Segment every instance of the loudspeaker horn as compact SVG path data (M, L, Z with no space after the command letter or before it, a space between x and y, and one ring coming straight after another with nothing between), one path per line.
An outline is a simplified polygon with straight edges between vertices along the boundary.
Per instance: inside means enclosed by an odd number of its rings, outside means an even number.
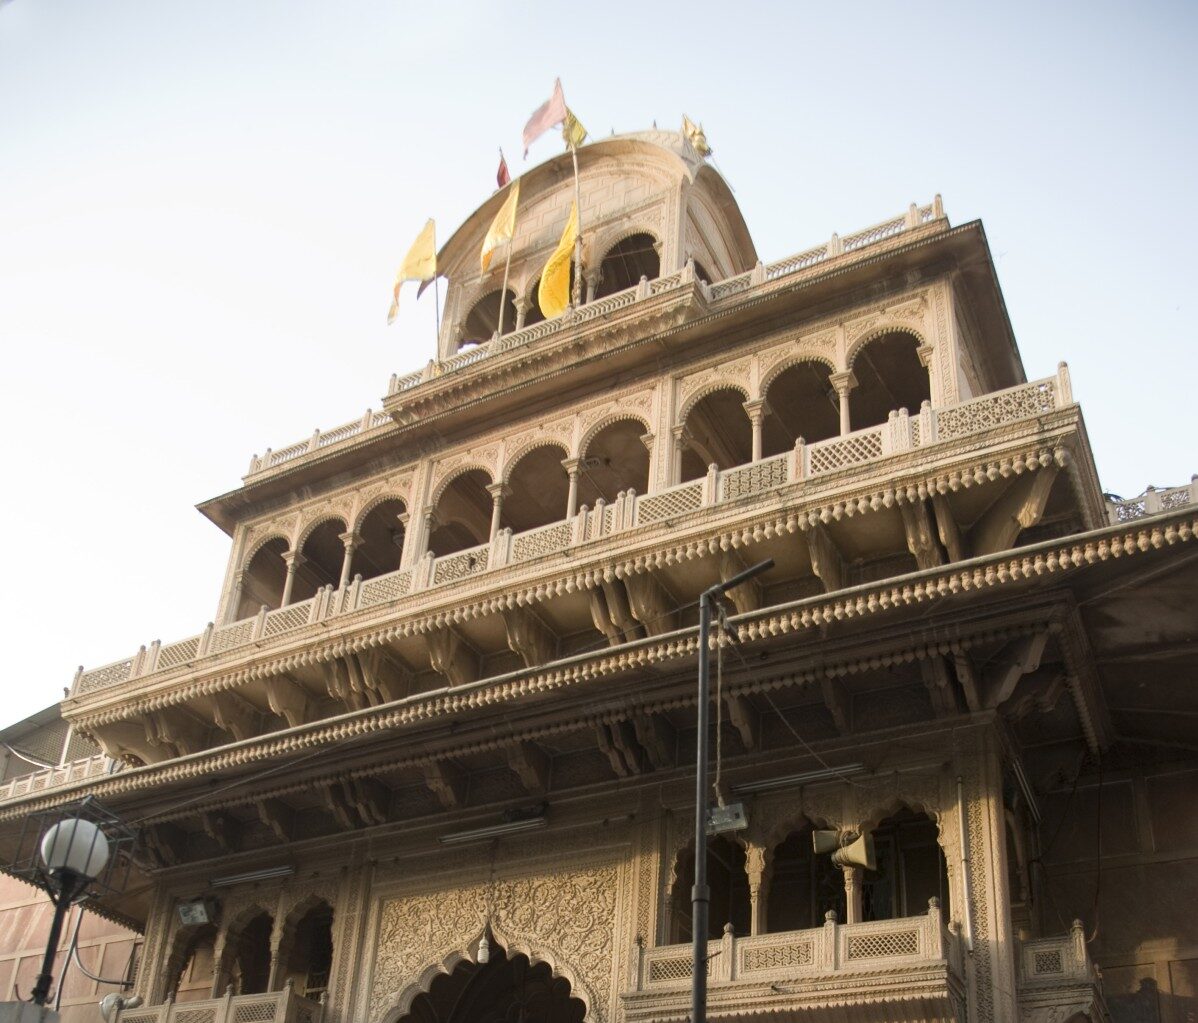
M812 833L814 853L819 854L831 853L840 848L840 834L837 830L815 829Z
M831 856L833 864L840 867L860 867L871 870L876 870L876 862L875 847L871 834L865 833L850 843L839 848Z

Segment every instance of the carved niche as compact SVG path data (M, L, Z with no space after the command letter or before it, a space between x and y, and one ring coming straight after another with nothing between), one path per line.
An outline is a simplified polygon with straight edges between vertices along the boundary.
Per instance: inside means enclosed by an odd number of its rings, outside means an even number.
M618 867L613 863L576 869L558 874L496 879L489 894L485 883L386 898L378 911L376 952L369 996L369 1020L380 1023L400 1017L438 972L450 971L456 963L471 957L489 917L496 940L512 954L523 953L534 961L541 961L570 982L572 994L587 1004L587 1019L602 1023L610 1018L609 995L615 960Z

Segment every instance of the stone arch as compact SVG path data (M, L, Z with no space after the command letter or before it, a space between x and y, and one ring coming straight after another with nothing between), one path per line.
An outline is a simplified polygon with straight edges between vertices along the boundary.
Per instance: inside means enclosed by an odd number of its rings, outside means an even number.
M318 514L309 521L303 524L291 545L291 550L300 551L316 529L330 522L340 522L343 532L348 530L348 517L344 512L331 510L324 513Z
M222 990L233 980L230 976L232 968L238 957L239 946L247 928L263 917L270 921L272 933L275 926L275 913L255 901L244 906L221 927L217 940L217 946L213 969L214 981L214 989ZM269 968L270 946L270 935L267 936L266 963Z
M204 943L212 942L214 946L217 938L217 928L211 923L205 924L180 925L175 931L171 939L168 953L164 961L160 979L162 987L158 994L159 999L176 994L184 980L183 975L197 949Z
M611 228L595 240L590 247L593 257L590 261L593 266L599 266L614 247L633 236L643 234L652 238L655 246L663 246L664 242L658 229L642 224L623 224L617 227Z
M563 459L570 457L570 452L568 442L558 437L546 435L528 441L516 450L514 454L505 456L503 463L498 473L499 481L506 484L510 482L512 472L523 458L539 448L554 446L561 450Z
M847 361L856 384L848 393L851 426L854 430L886 424L890 414L904 408L916 415L924 401L930 401L932 393L931 371L926 357L930 349L926 348L919 332L903 324L876 327L854 345Z
M792 449L799 438L814 443L838 436L840 432L840 404L832 380L834 368L829 359L817 356L796 355L781 360L760 383L760 393L768 414L762 417L762 456L770 457Z
M568 982L573 996L584 1004L587 1019L591 1018L597 999L594 991L581 972L564 956L544 943L532 941L508 931L500 924L493 922L490 927L492 947L499 944L511 958L523 954L531 964L545 964L552 973ZM409 982L401 991L387 998L393 1005L380 1019L378 1023L398 1023L407 1015L418 995L429 993L434 980L441 976L450 975L461 963L477 963L479 946L486 932L484 928L477 931L461 945L451 949Z
M298 938L302 938L301 929L312 913L322 909L327 912L330 923L328 938L331 954L335 955L332 924L336 916L335 906L332 900L316 893L307 893L288 908L281 921L276 923L278 938L277 968L279 976L272 985L272 989L279 987L281 982L298 977L303 981L306 970L296 970L297 964L293 960ZM296 983L298 993L305 994L303 987ZM304 952L304 942L300 940L300 952Z
M362 505L352 517L352 531L359 532L367 516L377 507L389 501L397 501L403 504L405 511L410 511L408 496L406 492L388 490L377 494Z
M927 819L935 829L935 842L939 856L938 869L943 872L943 895L938 891L937 896L941 898L941 912L946 913L959 906L955 866L956 852L953 823L934 801L925 794L888 794L876 800L863 812L859 814L860 824L855 827L859 833L876 832L883 823L906 812ZM918 915L927 911L927 905L908 906L909 915Z
M797 351L780 359L763 374L758 382L756 398L761 399L766 398L769 388L779 375L794 366L807 362L815 362L827 367L833 373L837 372L839 368L833 359L824 354L812 351L795 350Z
M456 329L458 350L465 344L471 342L483 344L491 340L498 328L498 317L501 301L504 309L503 323L505 335L515 330L517 292L509 283L506 294L501 286L487 287L481 284L463 305L466 311L459 321Z
M919 346L930 344L920 331L909 324L896 320L888 320L873 326L860 337L853 342L846 353L845 368L851 370L855 361L865 347L882 337L891 334L901 333L910 335Z
M431 492L429 507L436 507L448 487L457 479L472 471L482 471L492 483L496 482L494 473L490 467L478 461L470 461L454 467L441 479L436 483Z
M576 456L580 458L585 457L589 445L600 432L615 423L625 421L633 421L642 425L646 433L651 432L651 426L647 418L640 413L629 411L617 411L606 417L600 419L586 430L578 444Z
M751 901L747 864L751 846L744 833L727 833L707 837L707 866L711 900L709 906L709 940L718 939L726 923L732 923L738 934L748 935L751 923ZM675 933L666 936L669 943L685 940L691 929L682 927L682 918L690 903L691 887L693 883L694 839L693 834L674 852L668 873L669 881L664 893L666 900L665 910L666 926ZM725 852L732 854L725 860Z
M568 474L563 462L569 455L568 445L563 440L545 435L528 443L518 456L506 461L501 478L507 488L502 499L500 525L521 532L558 522L566 518L569 489Z
M230 620L241 620L255 616L263 605L275 610L281 606L286 583L287 571L285 555L291 550L288 537L278 532L271 532L253 544L242 561L236 577L236 588L233 594Z
M739 391L742 395L745 401L750 400L751 390L748 383L729 376L720 376L705 383L693 392L687 395L676 417L676 425L683 425L696 404L716 391L727 389Z
M721 378L705 385L689 397L684 407L686 411L674 436L678 445L676 452L677 482L685 482L702 478L712 463L722 470L749 463L753 452L753 427L745 403L748 393L748 386Z
M304 527L292 549L300 556L296 559L290 603L299 603L315 597L324 586L338 587L345 560L345 547L342 537L348 529L347 515L332 510L317 515Z
M290 536L280 531L272 531L264 534L259 538L255 538L247 548L241 559L239 568L240 573L246 571L260 550L273 540L281 540L286 551L292 549Z

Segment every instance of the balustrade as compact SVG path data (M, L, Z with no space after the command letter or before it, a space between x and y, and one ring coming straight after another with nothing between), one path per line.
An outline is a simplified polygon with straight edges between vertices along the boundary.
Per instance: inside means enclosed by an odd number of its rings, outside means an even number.
M223 998L175 1003L170 1001L157 1006L141 1007L119 1011L115 1018L116 1023L322 1023L325 1004L296 995L289 981L282 991L262 994L232 995L232 987Z
M428 554L419 564L364 581L359 578L343 589L327 586L311 599L207 630L202 635L163 646L153 644L133 657L76 674L72 695L86 694L142 676L288 634L333 617L393 602L416 592L504 568L509 565L566 552L585 544L775 491L780 488L871 465L883 459L959 437L983 434L998 426L1037 418L1072 402L1064 365L1056 376L987 394L955 406L937 409L926 403L915 417L902 410L892 413L887 423L811 444L799 442L791 452L737 466L651 494L621 493L614 502L581 508L574 517L516 534L501 529L491 542L441 557ZM1112 521L1123 521L1156 511L1195 503L1198 482L1187 487L1151 492L1147 497L1111 506Z

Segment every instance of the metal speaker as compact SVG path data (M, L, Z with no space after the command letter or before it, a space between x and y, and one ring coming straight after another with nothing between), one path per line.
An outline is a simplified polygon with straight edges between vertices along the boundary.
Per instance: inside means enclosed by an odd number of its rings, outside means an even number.
M712 835L744 830L748 825L747 816L743 804L738 802L710 808L708 812L707 825L707 834Z
M876 869L876 858L875 847L871 834L865 833L853 841L833 852L831 858L834 865L841 867L861 867L872 871Z
M215 916L215 908L209 900L203 899L198 899L180 903L177 907L178 917L182 925L200 925L214 922Z
M815 854L825 854L835 852L840 846L840 833L835 830L817 829L812 831L813 846Z

